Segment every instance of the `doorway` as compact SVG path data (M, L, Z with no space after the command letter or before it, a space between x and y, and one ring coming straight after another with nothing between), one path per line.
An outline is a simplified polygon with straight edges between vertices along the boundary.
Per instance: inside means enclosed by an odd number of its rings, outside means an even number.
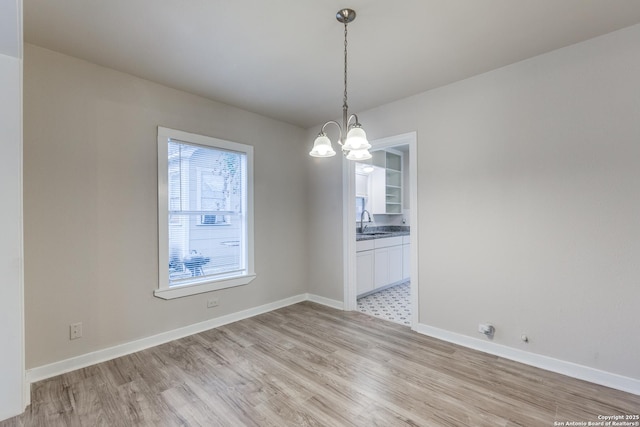
M371 141L373 158L366 164L347 163L344 197L345 217L344 229L345 243L345 309L358 311L415 328L419 320L418 303L417 234L418 230L417 217L417 134L414 132Z

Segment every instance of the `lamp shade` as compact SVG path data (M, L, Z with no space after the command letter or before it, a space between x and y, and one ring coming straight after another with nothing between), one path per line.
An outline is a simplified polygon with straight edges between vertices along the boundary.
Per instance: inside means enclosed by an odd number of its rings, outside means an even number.
M369 149L361 149L357 150L351 150L346 157L349 160L355 160L357 161L370 159L372 156L368 150Z
M349 150L367 150L372 147L367 140L365 131L359 126L354 126L348 131L346 140L344 145L344 149Z
M325 134L321 133L317 137L314 142L313 148L309 154L314 157L330 157L335 155L336 153L332 147L331 142Z

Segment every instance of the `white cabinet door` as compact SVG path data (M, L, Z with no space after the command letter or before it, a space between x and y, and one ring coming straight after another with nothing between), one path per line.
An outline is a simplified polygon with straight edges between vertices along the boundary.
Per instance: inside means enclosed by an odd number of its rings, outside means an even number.
M384 168L374 166L374 170L371 174L371 184L369 191L370 207L373 214L386 214L386 173Z
M356 197L369 197L369 175L360 174L356 173L355 179L356 183Z
M356 255L356 260L357 294L359 295L374 289L374 250L359 252Z
M402 280L409 277L410 271L410 252L408 244L403 245L403 236L394 237L357 242L357 294L359 295L391 284Z
M411 272L410 264L411 258L410 244L405 244L402 246L403 250L403 279L407 279L410 278Z
M381 248L375 250L374 273L374 287L377 288L388 285L389 283L389 252L390 248Z
M401 245L389 247L389 271L388 284L397 282L403 279L403 246Z

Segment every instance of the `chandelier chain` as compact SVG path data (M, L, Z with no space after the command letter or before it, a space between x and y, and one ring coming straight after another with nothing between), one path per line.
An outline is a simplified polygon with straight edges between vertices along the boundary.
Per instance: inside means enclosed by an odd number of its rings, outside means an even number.
M343 107L345 110L348 108L347 101L347 24L345 21L344 28L344 38L345 36L344 43L344 92Z

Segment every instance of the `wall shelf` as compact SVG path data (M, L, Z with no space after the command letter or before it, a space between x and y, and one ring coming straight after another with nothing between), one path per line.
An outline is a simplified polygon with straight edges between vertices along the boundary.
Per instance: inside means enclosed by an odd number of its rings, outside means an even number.
M372 182L374 196L372 209L374 214L402 214L403 175L402 172L402 153L395 153L388 150L381 150L372 152L372 164L378 167L374 172Z

